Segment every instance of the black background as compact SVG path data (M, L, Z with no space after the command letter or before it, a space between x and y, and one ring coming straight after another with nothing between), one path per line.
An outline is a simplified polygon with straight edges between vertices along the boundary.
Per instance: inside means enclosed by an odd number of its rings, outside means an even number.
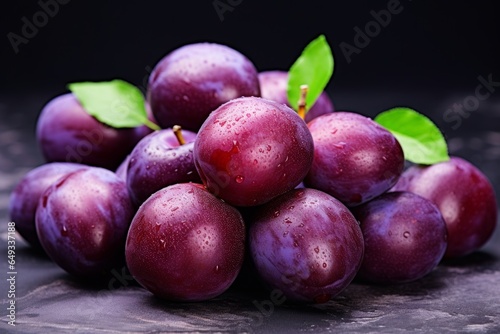
M500 73L499 30L500 26L495 1L434 1L400 0L401 13L392 16L389 24L358 54L353 54L351 64L347 62L339 46L343 42L353 44L356 26L363 29L373 18L370 12L386 9L390 1L280 1L220 0L220 2L236 4L231 11L225 11L222 21L213 6L214 0L198 1L94 1L72 0L59 7L58 13L47 22L28 43L19 45L19 53L15 53L7 36L11 32L21 35L23 16L33 23L33 16L42 9L37 1L10 1L2 5L1 21L2 73L1 89L5 92L43 89L54 94L64 91L68 82L86 80L106 80L119 77L142 87L151 69L162 56L180 45L200 41L211 41L229 45L248 56L259 70L289 68L304 46L319 34L325 34L334 52L336 63L335 73L327 88L334 95L336 90L343 91L394 89L406 91L450 92L459 90L472 91L477 84L476 76Z

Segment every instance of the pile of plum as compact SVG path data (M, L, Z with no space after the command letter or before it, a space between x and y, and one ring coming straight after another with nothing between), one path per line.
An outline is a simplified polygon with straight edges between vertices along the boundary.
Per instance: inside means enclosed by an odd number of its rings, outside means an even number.
M286 95L288 72L280 70L259 72L248 58L235 49L217 43L194 43L179 47L163 57L150 75L145 102L150 122L159 125L155 131L145 126L116 128L103 123L88 113L74 94L69 92L55 97L44 106L37 121L37 139L46 162L30 171L21 179L11 194L10 216L21 236L33 247L45 253L61 268L84 281L104 280L112 268L125 266L140 285L159 297L175 301L202 301L221 295L243 274L257 280L265 287L281 291L287 300L306 303L324 303L337 295L355 279L374 284L398 284L416 280L430 273L442 260L460 257L476 251L488 241L497 225L497 204L493 188L486 176L468 161L456 156L432 165L406 164L402 146L393 134L372 119L352 111L336 111L325 90L302 118L290 105Z

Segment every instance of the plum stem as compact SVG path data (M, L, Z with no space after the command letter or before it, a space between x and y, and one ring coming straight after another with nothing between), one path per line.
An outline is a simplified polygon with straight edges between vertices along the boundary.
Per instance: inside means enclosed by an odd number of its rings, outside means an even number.
M174 125L172 129L180 145L184 145L186 142L182 134L181 130L181 126L179 125Z
M308 89L308 85L301 85L300 88L301 93L299 99L298 104L298 108L297 112L299 116L303 119L305 119L307 105L306 107L306 100Z

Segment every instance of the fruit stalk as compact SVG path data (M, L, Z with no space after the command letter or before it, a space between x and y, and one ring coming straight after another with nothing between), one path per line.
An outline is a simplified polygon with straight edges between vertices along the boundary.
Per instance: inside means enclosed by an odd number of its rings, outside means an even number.
M172 129L180 145L184 145L186 142L182 134L181 130L181 126L179 125L174 125Z
M300 117L304 120L305 118L307 105L306 104L306 100L308 89L308 85L301 85L300 88L301 92L300 97L298 103L298 108L297 112Z

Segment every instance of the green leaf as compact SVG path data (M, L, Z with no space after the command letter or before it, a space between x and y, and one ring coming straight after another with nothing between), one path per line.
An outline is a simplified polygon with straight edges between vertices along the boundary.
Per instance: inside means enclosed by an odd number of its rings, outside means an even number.
M448 149L446 141L444 137L436 125L428 118L422 114L410 108L402 107L396 107L378 114L373 120L391 132L398 140L402 147L406 160L414 163L430 165L436 163L449 160Z
M76 97L88 113L103 123L115 128L127 128L136 127L144 124L154 130L160 129L159 127L148 119L146 110L144 97L141 91L135 86L123 80L116 79L116 80L101 82L89 82L69 83L68 88Z
M287 90L288 101L294 110L298 111L298 103L300 96L300 88L303 84L308 86L308 90L306 98L306 107L311 108L325 88L332 76L334 68L334 58L330 47L324 35L320 35L306 46L302 53L290 68Z

